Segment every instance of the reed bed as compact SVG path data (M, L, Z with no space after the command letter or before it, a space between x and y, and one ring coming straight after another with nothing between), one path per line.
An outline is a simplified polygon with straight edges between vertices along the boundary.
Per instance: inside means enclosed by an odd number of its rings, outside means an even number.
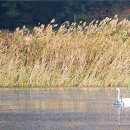
M130 81L130 21L126 20L119 21L117 15L113 19L107 18L99 22L97 21L93 21L88 25L84 22L70 24L68 21L64 23L57 29L56 25L53 19L50 24L45 27L44 25L38 26L31 31L24 26L22 29L18 28L13 32L6 32L6 33L1 30L0 37L0 86L9 87L15 87L13 86L22 87L55 87L88 86L106 86L129 85Z

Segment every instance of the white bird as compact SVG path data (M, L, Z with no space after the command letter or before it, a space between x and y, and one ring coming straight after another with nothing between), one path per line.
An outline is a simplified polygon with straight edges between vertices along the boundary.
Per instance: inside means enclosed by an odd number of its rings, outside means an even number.
M119 88L115 89L117 90L117 95L116 99L114 103L114 105L122 105L120 106L124 105L122 101L122 99L120 93L120 89Z
M120 90L119 88L115 89L117 90L117 98L115 102L114 101L114 105L122 106L129 107L130 107L130 98L124 98L122 95L121 97Z

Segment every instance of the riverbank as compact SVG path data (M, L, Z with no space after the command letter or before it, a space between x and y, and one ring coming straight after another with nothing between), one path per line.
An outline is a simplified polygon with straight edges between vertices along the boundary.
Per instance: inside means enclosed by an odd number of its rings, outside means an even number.
M87 27L85 23L76 24L74 23L70 24L66 22L60 27L58 31L54 31L56 27L56 24L54 24L54 19L46 28L42 25L34 28L31 33L25 26L21 29L17 28L15 32L7 33L5 34L1 32L0 37L0 86L10 87L8 86L16 87L14 86L21 87L29 86L34 87L51 87L61 86L65 87L78 86L121 86L130 85L130 21L125 20L118 22L118 18L116 17L113 19L107 18L100 22L94 21L88 25Z

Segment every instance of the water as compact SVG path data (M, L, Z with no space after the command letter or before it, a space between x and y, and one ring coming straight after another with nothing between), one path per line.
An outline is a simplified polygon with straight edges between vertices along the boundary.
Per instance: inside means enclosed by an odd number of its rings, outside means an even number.
M13 89L0 89L0 130L118 130L130 130L130 108L126 108L116 107L113 106L113 101L114 103L116 93L115 88L75 88L73 89L29 89L25 90ZM126 88L121 88L122 93L126 95L126 97L130 97L130 91Z

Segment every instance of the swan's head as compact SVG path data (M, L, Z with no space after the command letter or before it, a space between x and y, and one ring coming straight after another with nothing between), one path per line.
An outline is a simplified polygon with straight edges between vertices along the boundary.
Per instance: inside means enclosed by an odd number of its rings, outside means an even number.
M121 99L125 98L125 95L121 95Z
M118 88L115 89L118 91L120 91L120 89Z

